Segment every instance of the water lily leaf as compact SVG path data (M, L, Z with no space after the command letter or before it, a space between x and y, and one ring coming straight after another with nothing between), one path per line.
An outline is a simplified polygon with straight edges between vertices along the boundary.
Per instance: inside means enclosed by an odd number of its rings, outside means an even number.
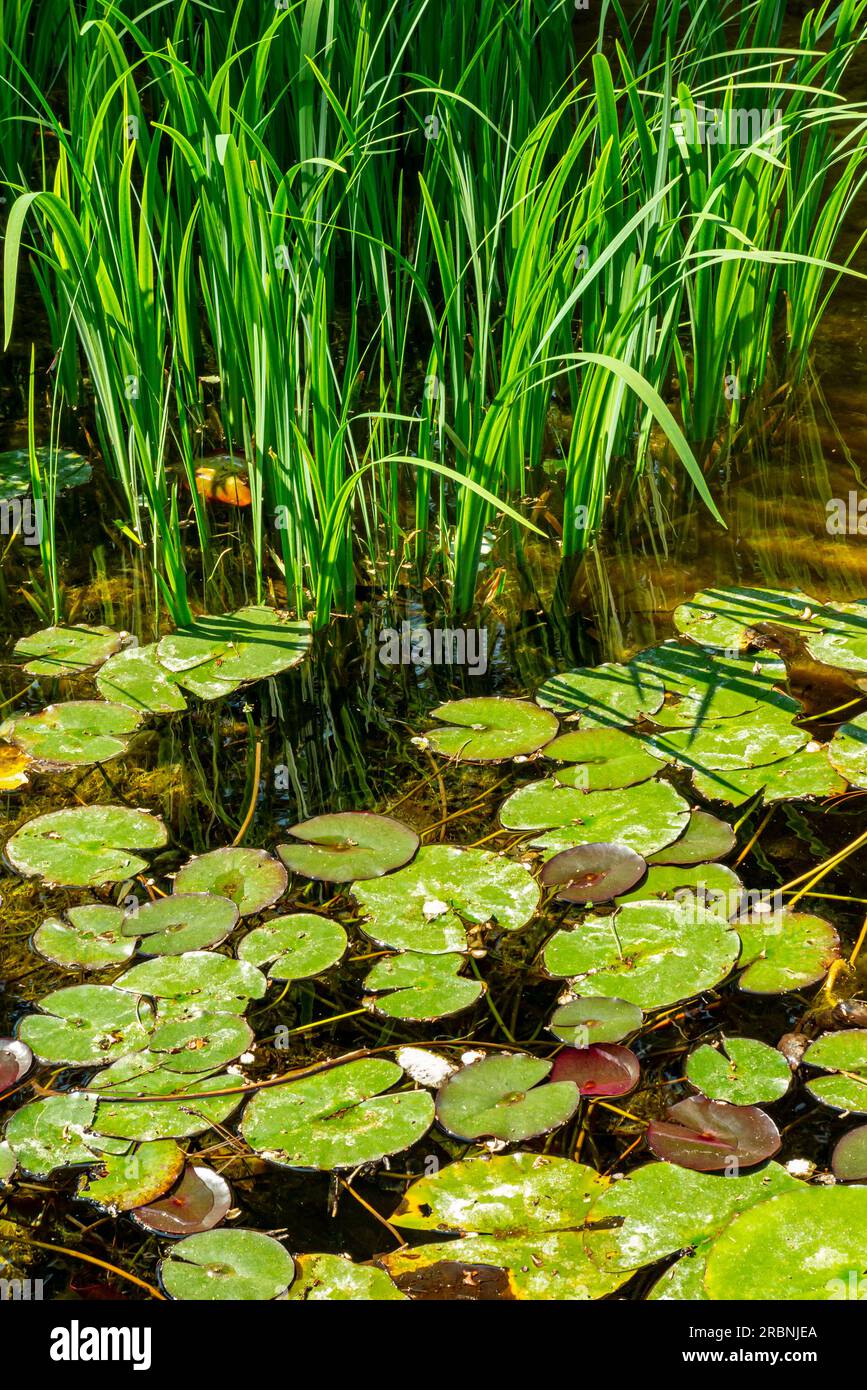
M646 872L646 860L625 846L614 844L585 844L555 855L544 864L539 880L544 886L561 885L556 897L558 901L585 903L607 901L632 887Z
M80 624L53 626L21 638L17 641L13 650L17 656L26 658L24 669L31 675L59 676L76 674L102 664L121 647L125 636L103 626L94 627Z
M692 600L677 607L673 615L674 624L678 631L703 646L713 649L741 648L748 644L751 633L760 626L767 623L797 631L809 631L811 611L819 607L817 601L800 591L742 587L724 587L704 590L695 594Z
M12 719L2 726L2 733L27 754L39 770L86 765L110 760L125 753L129 742L128 736L137 728L140 715L123 705L96 701L70 701L48 706L37 714Z
M487 1057L462 1068L449 1077L438 1092L436 1105L437 1121L443 1129L454 1137L468 1142L482 1137L518 1142L556 1129L573 1115L580 1101L579 1089L570 1080L540 1085L552 1070L552 1063L523 1054L508 1054Z
M452 1163L412 1183L390 1220L398 1227L434 1233L450 1232L518 1236L581 1228L591 1204L608 1188L608 1181L592 1168L570 1160L525 1151L506 1155L479 1156Z
M310 913L298 913L278 917L247 933L238 945L238 958L258 967L270 962L269 978L279 980L295 980L311 978L323 973L342 959L348 943L346 933L340 924L318 914Z
M632 1091L640 1080L640 1065L634 1053L629 1049L618 1045L596 1044L580 1048L570 1047L562 1049L555 1058L552 1076L553 1082L572 1081L578 1086L581 1096L623 1096Z
M426 736L430 747L436 752L459 761L481 762L498 761L534 752L556 736L559 725L555 716L527 701L497 697L479 697L446 702L431 712L432 717L448 722L446 727L432 729Z
M184 1167L184 1153L172 1139L141 1144L127 1155L103 1155L100 1168L93 1174L85 1175L79 1180L78 1195L111 1212L129 1211L161 1197L176 1182Z
M705 775L714 770L739 771L777 762L795 753L809 742L810 736L807 730L794 727L790 720L801 712L801 706L786 697L785 707L761 707L754 712L737 719L685 729L677 729L651 736L654 746L668 758L687 768Z
M730 867L714 863L689 866L655 864L649 868L645 879L629 893L618 895L618 904L636 901L672 901L702 909L726 921L739 910L743 893L743 882Z
M461 978L462 959L454 955L429 955L411 952L405 952L377 962L365 979L364 988L371 993L363 1002L374 1012L385 1017L423 1021L430 1021L456 1013L474 1004L483 993L483 985L477 981Z
M429 1298L440 1300L473 1298L499 1300L582 1301L602 1299L624 1283L629 1275L612 1273L593 1264L585 1254L580 1231L562 1231L507 1238L481 1234L394 1252L378 1259L400 1287L416 1299Z
M78 1066L100 1065L144 1049L148 1046L153 1026L153 1011L144 999L132 998L113 986L87 984L54 990L37 1002L41 1012L26 1016L19 1025L19 1036L40 1060Z
M739 976L738 983L741 990L757 994L775 994L803 988L823 979L840 952L839 939L835 930L827 921L811 914L794 912L784 908L768 914L754 914L733 923L742 941L741 964L748 966Z
M153 849L166 845L167 831L162 821L146 812L112 805L95 805L61 810L38 816L25 823L6 844L6 854L13 867L27 877L42 876L50 885L95 886L131 878L147 867L147 862L131 852L130 847Z
M764 653L751 654L748 658L725 656L708 652L690 642L672 642L639 652L629 663L644 678L651 676L661 679L671 700L653 714L654 721L659 724L693 726L741 716L756 709L759 704L773 700L774 685L786 679L785 663Z
M300 663L309 652L312 631L306 621L292 621L287 614L267 607L251 606L223 616L200 616L190 625L162 638L157 649L159 663L176 677L181 686L205 700L230 693L241 685L277 675Z
M691 866L722 858L733 849L736 837L731 825L704 811L693 810L685 830L677 841L650 856L648 863L655 865Z
M615 663L605 663L594 668L581 668L552 676L537 690L535 698L538 704L559 714L580 714L581 727L598 726L621 727L630 725L642 715L653 715L663 703L665 691L662 681L653 674L639 672L634 666Z
M169 1022L157 1027L150 1040L150 1052L159 1055L159 1065L171 1071L184 1072L198 1072L224 1066L249 1050L255 1036L246 1021L235 1013L207 1013L196 1019Z
M860 787L867 786L867 711L840 726L836 731L827 749L828 761L835 770L843 775L850 784Z
M427 1132L434 1118L433 1101L426 1091L389 1092L404 1074L401 1066L381 1058L348 1063L303 1079L257 1092L246 1108L240 1128L250 1147L271 1161L292 1167L325 1170L349 1168L372 1162L410 1147Z
M640 1028L643 1021L643 1011L633 1004L621 999L596 996L586 996L561 1005L552 1016L549 1029L557 1038L577 1048L586 1048L592 1044L618 1042L624 1037Z
M242 916L257 913L274 904L285 892L288 880L286 871L282 864L264 850L239 847L227 847L195 857L178 871L174 883L174 893L208 893L232 899Z
M8 1143L0 1141L0 1184L8 1183L12 1178L17 1168L17 1159L15 1154Z
M237 1088L242 1084L237 1076L228 1073L214 1074L182 1074L160 1067L158 1055L140 1053L112 1064L87 1083L91 1102L99 1101L92 1123L96 1134L141 1141L191 1137L205 1132L215 1124L222 1124L239 1106L243 1098ZM233 1094L209 1096L201 1094L232 1089ZM124 1098L150 1095L155 1098L152 1102ZM166 1102L158 1098L176 1095L182 1098Z
M650 1162L614 1183L594 1205L584 1231L585 1247L591 1259L602 1268L618 1271L634 1270L676 1253L696 1248L723 1229L735 1214L782 1193L800 1190L802 1186L780 1166L772 1162L762 1170L747 1174L724 1176L703 1173L661 1162Z
M63 491L82 485L90 479L92 471L91 465L78 453L65 449L52 450L46 447L37 447L35 453L40 473L45 474L50 469L55 473L57 491ZM0 453L0 502L29 495L32 487L28 449L14 449Z
M791 1072L787 1061L777 1049L749 1037L727 1037L722 1040L719 1048L704 1043L691 1053L686 1062L686 1074L690 1082L706 1097L740 1106L748 1106L778 1100L790 1088Z
M687 1254L683 1256L660 1277L647 1294L647 1301L708 1301L708 1295L705 1290L704 1283L710 1242L706 1241Z
M263 998L268 985L262 973L250 964L217 953L203 952L189 952L182 955L157 957L132 967L115 981L115 988L159 999L191 1001L206 1009L241 1012L247 1000Z
M867 1029L845 1029L835 1032L825 1033L808 1047L803 1056L804 1064L820 1068L833 1074L827 1076L810 1078L808 1089L817 1100L836 1109L858 1113L867 1113Z
M123 927L124 934L142 936L141 949L147 956L180 955L188 952L201 951L217 945L226 939L239 921L239 912L235 903L228 898L205 892L178 893L145 903L126 916Z
M838 1182L854 1182L863 1183L867 1177L867 1125L860 1125L848 1131L836 1144L832 1154L831 1169Z
M378 877L406 864L418 849L419 837L410 827L390 817L363 812L345 812L318 816L291 827L288 833L305 843L277 845L277 852L288 870L316 880L341 883Z
M711 1300L826 1301L858 1297L860 1272L867 1266L867 1187L811 1187L800 1185L797 1191L775 1197L736 1216L714 1242L708 1255L705 1285Z
M752 1166L772 1156L779 1151L782 1141L777 1127L765 1111L751 1105L733 1105L699 1096L687 1098L668 1108L666 1121L652 1120L648 1128L647 1143L657 1156L671 1163L701 1172L729 1170L733 1167Z
M31 1049L19 1039L0 1037L0 1092L3 1092L17 1084L29 1071L33 1064L33 1055Z
M324 1253L300 1255L296 1261L296 1277L287 1296L289 1301L406 1301L406 1295L399 1290L385 1271L374 1266L353 1264L347 1257Z
M145 1230L172 1237L180 1237L213 1229L224 1220L232 1206L232 1191L226 1179L207 1167L188 1165L184 1169L179 1182L163 1199L138 1208L131 1213L133 1221Z
M788 757L767 765L750 768L718 770L693 769L692 782L697 793L706 799L740 805L761 793L765 804L806 798L837 795L846 790L846 783L831 766L828 747L811 744Z
M117 702L143 713L166 714L184 711L187 707L186 699L174 679L158 662L156 642L142 646L130 646L110 657L98 672L96 684L104 699Z
M532 843L556 853L583 843L618 843L645 857L678 839L689 819L689 806L669 782L654 780L629 788L585 793L548 781L525 784L505 800L501 809L500 820L506 829L551 829L557 832L537 839Z
M28 771L30 764L29 758L18 748L6 743L0 743L0 792L9 792L17 790L29 782Z
M854 671L867 671L867 600L862 599L849 603L831 603L822 606L816 615L815 626L809 633L807 640L807 651L815 661Z
M635 785L652 777L660 770L661 755L649 742L618 728L586 728L563 734L544 747L544 757L576 765L572 767L557 769L555 777L563 785L587 791L606 790Z
M123 936L121 930L124 918L122 909L100 904L90 904L68 909L66 921L55 918L47 918L37 930L32 941L34 949L47 960L64 967L96 970L127 961L135 953L136 939Z
M442 844L422 847L412 863L385 878L353 884L352 892L367 919L360 924L366 935L379 944L431 954L467 950L466 922L480 926L492 922L501 930L514 931L525 925L535 913L540 895L538 886L524 865L487 851Z
M668 902L633 902L625 904L615 915L587 917L576 930L556 932L543 950L543 963L550 976L572 978L574 988L623 999L646 1010L677 1003L717 984L727 976L738 955L739 943L736 934L711 913Z
M233 1229L212 1231L187 1237L176 1244L160 1265L161 1284L172 1299L188 1301L230 1301L273 1300L286 1292L294 1277L295 1267L292 1257L277 1240L257 1231Z
M70 1166L93 1163L100 1155L104 1141L88 1132L95 1112L95 1102L80 1091L28 1103L13 1113L6 1126L5 1138L23 1171L34 1178L45 1178L56 1170Z

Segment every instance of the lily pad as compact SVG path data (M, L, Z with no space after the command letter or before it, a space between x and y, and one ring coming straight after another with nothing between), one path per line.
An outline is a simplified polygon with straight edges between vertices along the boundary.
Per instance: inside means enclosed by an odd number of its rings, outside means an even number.
M670 865L654 865L649 868L646 878L627 894L618 895L617 904L639 901L671 901L716 915L721 921L727 921L739 910L743 895L743 882L730 867L714 863L690 866Z
M367 936L379 944L431 954L467 950L466 922L479 926L492 923L505 932L517 930L529 921L538 906L540 891L526 866L491 852L442 844L422 847L411 864L381 879L354 884L351 890L366 918L360 925Z
M846 783L830 764L828 747L811 743L788 757L767 765L750 768L718 770L693 769L693 785L697 793L706 799L740 805L761 793L765 804L799 799L837 795L846 790Z
M647 1301L709 1301L704 1285L708 1253L710 1248L710 1241L706 1241L682 1257L673 1265L663 1273L647 1294Z
M38 816L25 823L6 844L6 854L13 867L27 877L41 876L50 885L91 886L121 881L132 877L147 867L147 862L131 852L130 847L153 849L166 845L167 831L162 821L146 812L118 806L96 805L65 809Z
M545 863L539 880L544 886L561 885L556 897L558 901L583 903L607 901L632 887L646 872L646 860L625 846L614 844L585 844L556 855Z
M728 975L738 955L738 936L712 913L669 902L634 902L625 904L615 915L588 916L577 930L556 932L543 950L543 963L550 976L571 978L576 989L626 1000L646 1010L673 1004L713 987Z
M71 701L48 706L39 713L9 720L0 731L27 754L39 771L105 762L126 753L129 741L128 737L136 728L141 716L125 706L98 701Z
M177 1185L160 1200L139 1207L130 1214L137 1225L154 1233L177 1238L213 1229L225 1219L232 1205L232 1191L226 1179L207 1167L187 1165Z
M187 707L186 699L175 681L157 660L157 643L152 643L144 646L130 646L110 657L97 674L96 684L104 699L117 702L142 713L167 714L184 711Z
M672 641L639 653L628 663L644 678L651 676L662 680L670 700L654 713L653 720L660 724L693 726L741 716L756 709L763 702L773 701L775 684L786 679L786 668L783 662L764 653L751 654L748 658L709 653L693 643Z
M406 1295L399 1290L385 1271L374 1266L355 1264L346 1257L332 1254L307 1254L296 1257L296 1277L287 1296L289 1301L406 1301Z
M153 1013L146 1001L135 998L112 986L86 984L55 990L38 1001L41 1012L27 1015L19 1024L19 1036L40 1060L76 1066L101 1065L147 1048L153 1027Z
M584 793L549 780L523 785L502 804L500 816L504 828L520 830L550 829L556 831L532 842L555 853L585 843L615 843L624 845L644 858L678 839L689 819L689 805L669 782L654 780L630 788Z
M17 656L26 658L24 668L31 675L59 676L74 675L102 664L123 646L124 636L107 627L80 625L56 625L21 638L17 641L13 650Z
M684 767L705 776L712 771L739 771L777 762L794 754L810 741L808 730L795 727L791 720L801 713L801 706L786 697L784 705L760 708L740 718L655 734L652 738L654 745L663 755Z
M662 681L653 674L640 672L633 666L614 663L605 663L594 668L582 668L550 677L537 691L535 697L538 704L559 714L579 714L582 727L603 726L619 728L630 725L642 715L653 715L663 703L665 691Z
M33 1064L33 1055L31 1049L18 1039L4 1037L0 1037L0 1093L16 1085L29 1071Z
M858 787L867 786L867 711L840 726L835 733L828 747L827 754L831 766L851 784Z
M854 1182L863 1183L867 1178L867 1125L860 1125L848 1131L836 1144L832 1154L831 1165L832 1171L838 1182Z
M686 1074L690 1082L706 1097L740 1106L747 1106L778 1100L789 1089L791 1073L788 1063L776 1048L747 1037L726 1037L718 1048L705 1043L691 1053L686 1064Z
M639 1030L643 1021L643 1010L623 999L589 996L573 1000L556 1008L548 1027L555 1037L577 1048L585 1048L593 1044L618 1042L630 1033Z
M180 869L175 878L174 889L175 894L208 893L228 898L236 904L241 916L257 913L274 904L285 892L288 880L285 868L272 856L262 849L227 847L195 857Z
M248 1000L263 998L268 985L262 973L250 964L217 953L203 952L190 952L182 955L157 957L134 966L115 981L115 988L161 999L193 1002L206 1009L218 1009L237 1013L242 1011Z
M270 962L268 977L277 980L294 980L311 978L323 973L342 959L348 944L346 933L340 924L317 913L298 913L278 917L247 933L237 947L238 958L259 968Z
M582 1096L623 1096L633 1091L640 1078L640 1065L634 1053L628 1048L611 1044L596 1044L580 1048L568 1047L560 1051L555 1058L552 1076L553 1082L572 1081L577 1085Z
M737 978L740 989L749 993L762 994L783 993L817 983L824 978L834 960L839 958L840 946L836 931L827 921L811 914L794 912L784 908L771 913L738 918L734 924L742 942L741 965L748 966Z
M673 615L674 624L678 631L703 646L713 649L741 648L747 645L752 633L760 626L768 623L798 632L809 631L812 611L819 607L817 601L800 591L742 587L724 587L704 590L695 594L692 600L677 607Z
M379 1058L347 1063L316 1075L257 1092L247 1106L240 1129L251 1148L271 1161L292 1167L326 1170L348 1168L377 1161L410 1147L427 1132L434 1118L433 1102L426 1091L390 1092L390 1088L400 1080L404 1070L396 1064Z
M36 448L35 452L40 474L44 474L51 470L55 473L57 491L63 491L80 486L89 481L92 473L91 465L78 453L65 449L51 449L45 446ZM0 502L30 494L32 486L29 451L21 448L0 452Z
M677 841L650 856L648 863L655 865L690 866L704 863L722 858L733 849L736 837L731 825L704 811L694 810L684 832Z
M432 1298L438 1300L477 1298L482 1299L532 1301L586 1301L602 1299L615 1290L630 1276L601 1269L586 1257L580 1231L556 1231L513 1237L480 1234L404 1249L379 1258L399 1287L416 1299Z
M21 750L7 743L0 743L0 792L7 792L16 791L29 783L28 773L30 765L30 760Z
M231 933L239 919L238 907L229 898L206 892L173 894L144 904L126 917L123 927L124 934L141 936L141 951L148 956L179 955L188 952L201 951L219 944Z
M752 1105L733 1105L699 1096L688 1098L668 1107L666 1121L652 1120L647 1131L647 1143L657 1156L671 1163L696 1171L733 1171L762 1162L779 1151L782 1141L777 1127L764 1110Z
M206 1013L197 1019L169 1022L157 1027L150 1040L150 1051L158 1055L160 1066L172 1071L183 1072L198 1072L224 1066L252 1048L254 1033L245 1020L235 1013Z
M9 1182L15 1174L17 1167L17 1158L8 1143L0 1141L0 1184L4 1184Z
M93 1100L79 1092L70 1093L28 1103L13 1113L6 1126L5 1138L22 1169L32 1177L45 1178L56 1170L70 1166L93 1163L100 1155L105 1141L88 1131L96 1108Z
M90 904L68 909L66 921L55 918L47 918L35 932L32 943L35 950L46 959L63 967L96 970L126 962L135 953L136 939L122 935L123 911L110 905Z
M169 1190L177 1180L184 1167L184 1153L172 1139L141 1144L127 1155L103 1155L101 1167L92 1174L83 1176L79 1182L78 1195L113 1213L129 1210L155 1200Z
M96 1134L141 1141L191 1137L205 1132L215 1124L222 1124L239 1106L244 1096L237 1090L241 1083L238 1076L230 1074L182 1074L159 1067L157 1055L140 1053L113 1064L93 1078L88 1085L90 1101L99 1101L92 1124ZM210 1092L230 1090L234 1094L210 1096ZM150 1101L127 1097L153 1097ZM178 1100L163 1099L177 1094Z
M574 1113L580 1101L580 1092L572 1081L542 1083L552 1070L552 1063L523 1054L508 1054L487 1057L462 1068L446 1080L437 1096L437 1121L448 1134L467 1142L484 1137L516 1142L547 1133L565 1123Z
M815 661L853 671L867 671L867 601L862 599L851 603L831 603L822 606L816 616L816 628L810 631L807 640L807 651Z
M502 761L516 756L530 754L551 741L558 732L558 721L555 716L527 701L497 697L479 697L446 702L431 712L432 717L448 722L446 727L432 729L426 736L430 747L436 752L459 761L479 762Z
M451 1015L469 1007L479 999L484 987L480 982L460 977L462 958L450 954L436 955L405 952L376 963L365 979L364 986L369 993L364 1002L374 1012L384 1017L425 1021L430 1021Z
M295 1268L293 1258L276 1239L256 1231L235 1229L212 1231L187 1237L176 1244L160 1264L160 1275L163 1286L172 1299L187 1301L252 1301L273 1300L284 1294L294 1278Z
M158 662L186 689L204 699L217 698L230 693L241 685L277 675L300 663L309 652L311 632L308 622L291 620L287 614L270 608L252 606L221 616L202 615L190 625L162 638L157 647Z
M652 777L660 770L661 754L648 742L618 728L588 728L563 734L545 747L544 757L576 765L572 767L558 769L555 775L559 783L586 791L607 790L634 785Z
M378 877L402 866L412 858L418 848L419 838L411 828L390 817L363 812L345 812L318 816L290 827L288 833L303 843L278 845L277 852L286 867L291 871L319 881L342 883Z
M818 1101L835 1109L857 1113L867 1113L867 1029L846 1029L835 1032L825 1033L808 1047L803 1056L803 1064L827 1070L831 1075L811 1078L807 1088Z

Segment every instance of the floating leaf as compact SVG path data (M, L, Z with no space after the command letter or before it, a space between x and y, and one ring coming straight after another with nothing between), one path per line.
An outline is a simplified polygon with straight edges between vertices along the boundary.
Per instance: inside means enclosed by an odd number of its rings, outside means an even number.
M663 682L653 675L641 673L631 666L614 663L606 663L594 668L582 668L550 677L536 692L537 703L560 714L580 713L582 727L597 725L620 727L631 724L642 715L652 715L663 704L664 690Z
M778 1050L754 1039L743 1037L728 1037L723 1039L719 1048L704 1044L691 1053L686 1064L686 1074L690 1082L706 1097L740 1106L747 1106L778 1100L789 1089L791 1073L788 1063Z
M488 1057L460 1069L445 1082L437 1096L437 1121L448 1134L467 1142L484 1137L516 1142L549 1132L567 1121L574 1113L580 1101L579 1089L569 1080L540 1085L551 1072L553 1063L521 1054L508 1054Z
M837 1032L825 1033L808 1047L803 1056L803 1063L833 1073L828 1076L813 1078L808 1082L808 1089L817 1100L836 1109L858 1113L867 1113L867 1029L845 1029Z
M382 1094L402 1078L403 1070L397 1064L381 1059L370 1059L345 1064L300 1080L257 1092L246 1108L240 1129L251 1148L273 1162L297 1168L324 1169L350 1168L376 1161L410 1147L427 1132L433 1120L433 1103L426 1091L416 1091Z
M78 1066L100 1065L144 1049L148 1046L153 1024L153 1012L144 1000L129 997L126 993L112 986L86 984L55 990L39 1000L40 1013L27 1015L19 1026L19 1036L40 1060Z
M226 939L239 921L238 907L230 899L206 892L173 894L144 904L127 916L123 928L124 933L142 937L141 950L146 955L178 955L188 952L201 951L217 945Z
M63 967L95 970L126 962L135 953L136 939L123 936L121 930L124 918L123 909L101 904L90 904L68 909L66 921L55 918L47 918L35 932L32 943L36 951L46 959Z
M628 1275L612 1273L593 1264L585 1254L580 1231L563 1231L516 1237L502 1237L482 1234L400 1250L379 1259L400 1288L416 1299L462 1299L540 1301L589 1301L604 1298L625 1282Z
M621 1096L633 1091L640 1078L640 1067L636 1056L630 1049L616 1045L596 1044L579 1048L567 1047L560 1051L555 1058L552 1076L553 1082L572 1081L577 1085L582 1096Z
M205 1132L214 1124L222 1124L240 1105L244 1094L238 1092L239 1078L230 1074L182 1075L159 1066L155 1054L135 1054L109 1066L89 1082L90 1101L99 1101L93 1121L93 1129L97 1134L142 1141L191 1137ZM233 1094L210 1097L207 1093L231 1090ZM151 1102L124 1098L150 1096L156 1098ZM168 1101L158 1098L176 1095L180 1099Z
M719 983L729 972L738 954L739 944L736 934L714 915L676 903L631 902L624 905L615 915L587 917L578 929L556 932L544 949L543 960L549 975L572 978L574 988L627 1000L646 1010L677 1003Z
M815 661L854 671L867 671L867 601L862 599L851 603L830 603L821 607L816 615L816 625L810 630L807 640L807 651Z
M646 872L646 862L642 857L622 844L585 844L553 856L543 867L539 881L546 886L561 885L556 897L558 901L583 903L607 901L632 887Z
M558 783L586 791L607 790L634 785L650 778L659 772L661 756L648 742L619 729L603 728L590 728L573 731L556 738L544 748L544 756L549 759L576 764L572 767L558 769L555 775Z
M548 1028L557 1038L578 1048L586 1048L592 1044L618 1042L624 1037L640 1028L643 1021L643 1010L623 999L589 996L570 1001L556 1009Z
M288 833L305 843L278 845L277 853L290 871L321 881L342 883L378 877L402 866L412 858L418 848L419 838L411 828L390 817L363 812L344 812L318 816L290 827Z
M377 962L365 979L364 987L373 997L365 998L365 1005L383 1017L424 1021L431 1021L459 1012L476 1002L483 992L483 985L477 981L461 978L462 959L454 955L427 955L409 951Z
M159 1065L173 1072L198 1072L223 1066L250 1050L255 1035L245 1020L236 1014L213 1012L194 1019L169 1022L157 1027L150 1040L150 1051L158 1055Z
M719 771L693 769L693 785L697 793L707 799L740 805L761 793L765 804L805 798L837 795L846 790L846 784L830 765L828 748L820 745L809 745L786 758L765 766Z
M867 1178L867 1125L862 1125L848 1131L836 1144L832 1154L831 1165L832 1171L838 1182L854 1182L863 1183Z
M127 1155L103 1155L100 1168L93 1174L84 1176L79 1180L78 1195L111 1212L128 1211L160 1198L177 1180L184 1167L184 1153L172 1139L141 1144Z
M818 607L817 601L798 590L783 591L774 589L739 587L705 589L695 594L692 600L677 607L673 615L674 624L678 631L706 647L723 650L745 646L754 630L767 623L797 631L808 631L810 626L810 611Z
M131 1215L136 1224L149 1231L166 1236L181 1237L212 1229L223 1221L231 1208L232 1194L228 1182L219 1174L205 1167L188 1165L176 1186L161 1200L137 1208Z
M43 477L50 472L54 478L57 491L63 491L80 486L89 481L92 471L91 465L79 454L67 449L51 449L47 447L38 447L35 451L38 470ZM0 501L7 501L17 497L24 497L31 493L32 485L29 450L14 449L0 453Z
M144 646L130 646L110 657L96 677L96 684L104 699L117 702L143 713L167 714L183 711L187 708L186 699L174 680L157 661L157 643L152 643Z
M8 1143L4 1142L0 1142L0 1184L4 1184L9 1182L13 1176L17 1168L17 1158Z
M367 919L361 923L362 931L375 942L395 948L437 954L452 951L464 952L467 947L465 921L478 926L493 922L500 930L513 931L527 924L538 906L539 888L525 866L491 852L448 845L423 846L412 863L385 878L353 885L352 892Z
M731 825L706 812L693 810L685 830L679 839L651 856L648 862L654 865L692 866L723 858L734 846L736 837Z
M867 711L838 727L828 747L827 754L831 766L854 786L862 787L867 786Z
M697 912L703 910L716 916L723 921L728 921L739 909L743 894L743 882L730 867L714 863L690 866L668 865L653 865L642 882L627 894L618 895L618 905L636 901L675 901Z
M810 736L807 730L793 726L792 719L802 712L797 702L787 699L783 707L761 707L754 712L737 719L659 733L652 736L653 745L667 758L706 777L710 771L739 771L777 762L794 754L808 743Z
M114 982L117 989L156 998L194 1003L204 1008L240 1012L246 1007L246 1001L263 997L267 987L265 977L252 965L217 953L203 952L190 952L179 956L156 957L132 967Z
M174 893L208 893L228 898L236 904L242 916L257 913L274 904L285 892L288 880L285 867L264 850L239 847L227 847L195 857L180 869L175 878Z
M533 843L556 853L582 843L613 843L622 844L645 857L677 839L687 824L690 813L688 804L669 782L654 780L629 788L585 793L548 781L525 784L508 797L501 808L501 821L506 829L527 830L553 828L556 833L535 839Z
M167 832L162 821L146 812L118 806L98 805L60 810L38 816L25 823L7 843L6 853L13 866L26 877L41 876L51 885L92 886L121 881L132 877L147 867L146 861L131 852L130 847L154 849L166 844Z
M648 1127L647 1142L657 1156L669 1162L692 1170L704 1172L728 1170L754 1165L774 1155L781 1148L781 1138L776 1126L766 1112L754 1106L729 1104L696 1095L668 1107L666 1121L653 1120Z
M105 1142L89 1132L95 1109L95 1102L79 1091L28 1103L13 1113L6 1126L5 1138L22 1169L33 1178L46 1178L55 1170L75 1165L94 1163Z
M230 1301L273 1300L286 1292L294 1277L295 1267L291 1256L277 1240L257 1231L233 1229L212 1231L188 1237L178 1242L160 1264L160 1275L163 1286L171 1298L179 1300Z
M181 686L204 699L216 698L230 693L241 685L277 675L300 663L309 652L311 632L308 622L290 620L289 615L270 608L252 606L221 616L202 615L190 625L162 638L157 649L159 663L175 676Z
M289 1301L406 1301L406 1297L383 1270L372 1266L355 1264L347 1258L332 1254L306 1254L296 1258L296 1277L287 1296Z
M279 980L307 979L321 974L342 959L348 943L346 933L339 923L315 913L298 913L278 917L247 933L238 944L238 958L260 968L270 962L269 978Z
M654 677L662 680L671 700L653 714L654 721L658 724L691 726L741 716L756 709L759 704L773 700L775 683L786 680L786 668L783 662L764 653L752 654L746 659L710 653L691 643L673 641L638 653L628 664L636 669L642 678Z
M708 1296L703 1287L710 1241L706 1241L692 1251L683 1256L660 1277L647 1294L647 1301L708 1301Z
M448 722L446 727L432 729L426 736L430 747L436 752L459 761L481 762L500 761L536 751L556 736L559 727L556 717L528 701L498 697L479 697L446 702L431 712L432 717Z
M29 782L28 772L30 761L26 755L19 749L7 743L0 743L0 792L8 792L15 791Z
M59 676L76 674L102 664L120 648L125 636L103 626L94 627L80 624L53 626L21 638L15 644L14 651L17 656L26 658L24 669L31 675Z
M29 1071L33 1063L33 1055L31 1049L19 1039L0 1037L0 1093L16 1085Z
M833 961L839 957L839 939L833 927L824 919L805 913L792 912L784 907L769 914L757 914L738 920L734 923L742 943L741 964L748 966L738 977L739 989L756 994L774 994L802 988L820 981L827 973Z
M104 762L124 754L128 747L128 735L136 729L140 716L126 706L98 701L71 701L49 705L39 713L9 720L0 731L26 753L39 770L85 765Z

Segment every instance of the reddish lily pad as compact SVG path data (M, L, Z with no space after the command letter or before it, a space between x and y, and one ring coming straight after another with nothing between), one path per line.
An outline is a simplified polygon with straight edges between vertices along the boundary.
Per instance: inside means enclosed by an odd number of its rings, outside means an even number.
M17 1039L5 1037L0 1039L0 1093L17 1084L27 1073L33 1064L33 1054L29 1046Z
M853 1182L864 1183L867 1179L867 1125L860 1125L848 1131L837 1143L833 1151L831 1162L832 1171L839 1182Z
M540 874L540 881L544 886L561 885L556 896L559 901L572 902L600 902L609 900L633 887L643 877L647 866L644 858L624 845L612 843L587 843L557 854L545 863Z
M231 1208L232 1194L229 1184L221 1175L204 1166L187 1166L175 1188L159 1200L140 1207L131 1213L136 1224L147 1230L164 1236L181 1237L212 1229L223 1221Z
M556 1056L551 1076L553 1081L572 1081L577 1085L582 1096L621 1096L633 1091L640 1078L640 1067L636 1056L629 1048L608 1044L597 1044L582 1048L565 1048Z
M690 1097L668 1108L666 1121L652 1121L647 1136L650 1148L661 1159L700 1172L727 1171L737 1173L741 1167L750 1167L772 1157L781 1148L781 1137L775 1124L763 1110L753 1106L737 1106L700 1097Z

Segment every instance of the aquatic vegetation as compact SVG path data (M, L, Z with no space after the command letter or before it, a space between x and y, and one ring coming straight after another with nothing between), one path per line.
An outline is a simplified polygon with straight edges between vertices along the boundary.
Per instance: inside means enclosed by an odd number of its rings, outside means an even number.
M657 1156L671 1163L700 1172L730 1171L753 1166L773 1156L781 1147L781 1137L771 1117L759 1107L745 1104L732 1105L700 1096L686 1098L667 1108L665 1120L651 1120L647 1134L648 1145Z
M25 875L42 877L47 883L83 886L122 881L146 868L146 861L131 853L129 847L155 849L166 844L167 830L160 820L149 813L118 806L103 805L66 809L38 816L27 822L7 842L6 853L14 868Z
M776 1101L789 1090L791 1073L787 1062L778 1050L751 1038L725 1037L716 1045L704 1044L691 1053L686 1062L686 1076L700 1093L709 1099L747 1106Z
M288 833L303 843L278 845L277 852L287 869L313 879L336 883L375 878L401 867L412 858L419 846L419 838L411 828L390 817L361 812L345 812L340 814L322 815L289 828Z

